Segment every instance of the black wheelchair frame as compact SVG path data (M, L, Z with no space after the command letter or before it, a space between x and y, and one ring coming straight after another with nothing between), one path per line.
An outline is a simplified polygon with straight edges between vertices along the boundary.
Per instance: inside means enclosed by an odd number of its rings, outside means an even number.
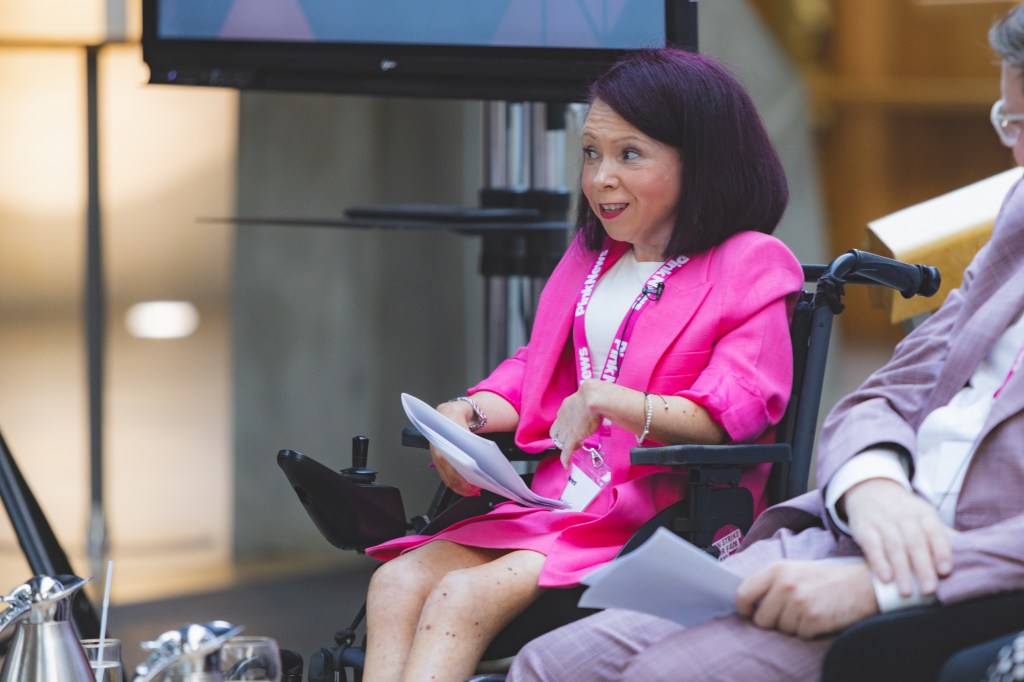
M688 471L688 496L654 517L621 549L623 554L637 547L662 525L714 554L711 541L717 529L730 524L746 532L753 521L753 501L748 491L738 485L743 467L771 462L768 496L772 504L806 492L833 320L842 310L846 283L883 285L900 291L904 297L935 294L939 285L939 272L933 268L903 263L854 249L825 265L804 265L805 282L815 282L814 292L801 292L791 325L794 359L793 393L785 415L777 427L775 444L683 445L632 449L631 460L634 464L656 464ZM313 522L332 546L358 551L408 532L430 534L464 518L480 514L504 499L486 492L479 497L461 498L441 485L426 514L406 520L399 490L375 482L376 472L367 467L367 440L358 436L353 442L353 466L338 473L297 452L282 449L277 460ZM583 588L550 590L495 637L484 656L484 662L511 657L531 638L593 612L575 606ZM348 679L346 669L352 669L356 680L361 679L365 642L356 646L357 630L365 615L365 605L349 627L335 632L335 644L314 652L309 663L309 682ZM535 460L538 455L524 453L515 446L511 433L491 436L511 460ZM402 431L402 445L427 448L427 440L413 428ZM500 673L472 678L480 682L504 679Z
M914 608L883 614L858 622L842 632L830 648L823 663L822 682L858 682L864 680L887 682L933 682L938 679L951 681L966 679L958 676L942 677L943 670L958 651L981 644L998 637L1024 630L1024 590L985 596L954 604ZM979 676L970 678L968 682L978 682Z

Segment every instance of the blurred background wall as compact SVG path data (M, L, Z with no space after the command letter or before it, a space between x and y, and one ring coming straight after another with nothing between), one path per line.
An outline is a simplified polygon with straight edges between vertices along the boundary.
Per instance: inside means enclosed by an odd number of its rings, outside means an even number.
M477 102L264 93L145 85L136 2L0 1L0 428L74 563L84 569L88 496L85 369L82 318L85 234L85 44L114 39L100 51L100 163L108 309L106 452L111 555L119 565L114 598L127 600L223 584L256 567L278 570L347 560L320 540L272 460L279 448L292 447L339 467L348 465L349 438L359 432L371 437L371 460L385 479L406 489L410 515L421 510L432 489L423 456L399 448L399 390L439 401L460 392L482 373L482 282L476 271L479 245L472 239L441 231L421 234L229 224L230 215L337 219L348 206L392 202L474 203L482 182L481 105ZM1012 3L962 0L709 0L701 4L701 48L729 62L753 93L787 166L794 198L779 234L805 262L860 246L867 220L1006 169L1012 162L987 123L989 106L998 96L998 69L985 43L986 28ZM843 362L829 401L885 358L898 335L855 289L842 326ZM175 340L140 339L128 333L123 316L138 301L187 300L200 312L193 335ZM23 581L27 570L12 533L0 523L0 588Z
M1015 2L1007 0L750 0L806 84L815 134L827 220L823 226L834 253L861 246L867 221L1013 167L1012 155L1000 145L988 120L988 112L999 95L999 64L987 44L987 31ZM852 288L849 309L841 319L845 335L862 343L895 340L902 330L890 327L868 303L865 291Z

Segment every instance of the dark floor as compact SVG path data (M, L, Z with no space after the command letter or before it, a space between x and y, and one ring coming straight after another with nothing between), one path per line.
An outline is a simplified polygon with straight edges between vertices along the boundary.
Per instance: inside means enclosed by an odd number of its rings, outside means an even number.
M122 639L126 678L130 680L135 666L147 657L139 647L140 642L154 639L162 633L188 624L220 619L246 627L246 634L270 636L283 648L295 650L307 661L310 654L323 646L333 645L333 632L350 624L363 603L370 574L377 562L359 556L348 569L290 576L247 583L231 589L150 602L111 606L108 625L109 635Z

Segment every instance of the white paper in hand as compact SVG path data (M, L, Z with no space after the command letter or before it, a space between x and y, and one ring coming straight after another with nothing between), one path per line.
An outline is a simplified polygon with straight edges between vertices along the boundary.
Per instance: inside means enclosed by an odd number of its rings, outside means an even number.
M711 556L664 528L659 528L646 542L633 552L604 565L587 575L582 582L589 586L579 601L580 607L597 608L620 608L643 612L671 620L688 627L715 617L735 613L735 593L742 579Z
M470 432L443 415L423 401L403 392L401 397L404 410L412 423L443 454L445 458L467 482L528 506L564 508L566 503L537 495L525 483L495 443Z

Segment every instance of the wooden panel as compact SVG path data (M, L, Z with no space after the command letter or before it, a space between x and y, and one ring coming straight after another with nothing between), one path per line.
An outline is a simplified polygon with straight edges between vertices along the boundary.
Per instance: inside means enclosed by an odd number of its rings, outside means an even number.
M993 72L993 58L987 43L987 32L994 20L1003 15L1013 3L1005 0L993 2L914 0L892 3L896 8L896 22L901 28L901 45L899 57L892 62L892 72L902 75L920 77L936 76L945 78L961 76L990 76Z
M1008 151L1000 146L987 120L989 107L999 94L998 65L986 42L988 29L1013 3L1005 1L951 0L751 0L806 76L816 123L829 238L833 254L865 246L868 221L1005 170L1012 162ZM886 315L872 306L864 288L849 287L847 311L840 320L847 334L859 337L897 337L901 332L891 327Z

